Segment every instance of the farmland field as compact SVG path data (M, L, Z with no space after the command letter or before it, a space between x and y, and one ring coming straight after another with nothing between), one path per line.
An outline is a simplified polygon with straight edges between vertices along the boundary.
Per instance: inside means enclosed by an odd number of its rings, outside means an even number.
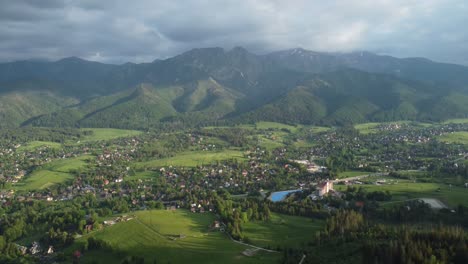
M449 119L442 123L447 124L453 123L458 124L463 124L468 123L468 118L460 118L456 119Z
M257 252L254 256L249 257L242 255L243 251L249 247L232 242L222 231L209 229L215 218L211 213L201 214L195 214L185 210L169 211L161 210L135 212L135 219L115 225L82 237L68 250L71 251L78 247L90 236L103 240L109 243L119 254L93 251L84 253L80 263L109 263L110 260L119 262L119 256L128 254L145 258L146 264L155 261L161 263L276 263L282 257L280 253Z
M135 163L136 167L150 167L173 166L182 166L193 167L199 165L212 163L213 162L231 159L236 159L240 161L245 159L242 152L237 150L223 150L221 151L190 151L184 152L177 154L173 157L161 159L152 160L148 161Z
M31 173L30 175L26 176L27 178L13 185L12 184L12 188L18 190L39 190L48 188L55 184L62 183L67 181L73 179L72 175L68 173L52 171L48 170L39 170Z
M441 141L449 143L453 143L468 144L468 132L464 131L462 131L458 132L448 133L441 136L439 138Z
M360 133L365 134L373 133L377 132L376 129L381 123L361 123L363 124L358 124L353 127L358 130L359 130Z
M34 171L28 175L26 175L24 179L17 183L11 186L17 190L38 190L47 188L55 184L63 183L74 178L70 173L73 170L78 169L84 167L87 163L85 161L93 157L89 155L84 155L74 158L57 160L49 163L45 165L40 169Z
M431 198L438 199L450 207L456 207L459 203L468 206L468 189L463 187L455 186L450 187L449 185L436 183L421 183L404 180L394 180L388 184L378 185L371 184L359 185L353 185L356 187L362 188L369 192L376 191L389 191L392 195L392 202L401 201L418 198ZM340 190L345 190L347 187L343 185L335 185L335 189Z
M54 148L56 149L61 147L61 144L56 142L40 141L32 141L18 148L19 151L28 151L33 150L40 147L47 147Z
M295 247L313 240L316 232L322 230L324 226L324 221L321 220L303 217L286 215L273 213L270 221L266 222L250 222L245 224L244 233L254 245L265 247L269 246L274 249L277 247Z
M86 135L84 139L80 140L84 142L88 141L92 141L107 140L123 137L125 137L134 136L142 133L141 131L133 130L116 129L106 128L83 128L82 131L93 131L92 135L87 136Z
M291 131L291 132L295 132L297 129L297 127L281 123L273 122L257 122L256 124L256 128L259 129L287 129Z

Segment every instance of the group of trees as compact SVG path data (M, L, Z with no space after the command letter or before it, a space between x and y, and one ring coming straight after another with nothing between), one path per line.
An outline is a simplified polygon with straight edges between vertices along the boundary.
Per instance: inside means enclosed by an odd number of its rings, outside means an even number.
M441 227L429 230L417 230L413 228L403 227L393 231L389 228L382 229L377 238L370 241L366 242L363 248L363 263L390 263L425 263L430 264L441 263L452 263L457 264L468 263L468 246L467 235L463 229L455 227Z
M234 202L229 199L223 199L220 197L218 197L215 203L217 212L219 213L224 223L227 223L227 231L233 238L238 239L247 239L243 233L243 224L252 221L268 221L271 216L271 212L268 205L268 202L264 201L260 201L254 198L252 199L245 199L240 201Z

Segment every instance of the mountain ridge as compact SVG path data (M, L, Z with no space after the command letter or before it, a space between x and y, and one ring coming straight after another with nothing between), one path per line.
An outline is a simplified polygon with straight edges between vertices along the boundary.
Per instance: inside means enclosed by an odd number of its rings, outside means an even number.
M436 120L468 116L468 67L434 62L426 59L414 58L399 59L391 56L383 56L368 52L334 53L316 52L298 48L257 55L241 47L236 47L230 50L219 48L208 48L194 49L168 59L139 64L129 63L118 65L87 61L76 57L65 58L54 62L23 61L10 63L0 63L0 100L10 98L9 107L0 107L0 114L5 127L24 125L49 126L98 126L144 128L160 122L183 122L193 125L221 120L233 120L249 122L262 120L298 123L336 125L368 121L415 120ZM38 98L48 102L46 93L56 98L72 100L74 104L61 104L53 103L53 107L42 106L30 111L14 107L16 99L18 105L25 104L24 100L31 100L33 106L39 104L30 97L7 97L13 92L19 94L43 93Z

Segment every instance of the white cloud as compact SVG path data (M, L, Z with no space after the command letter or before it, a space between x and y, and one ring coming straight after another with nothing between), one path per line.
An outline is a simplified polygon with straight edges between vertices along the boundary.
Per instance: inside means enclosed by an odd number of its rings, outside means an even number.
M463 25L468 23L465 0L340 0L328 1L294 0L286 1L278 0L224 1L196 0L175 1L171 0L102 1L84 0L18 1L4 1L0 3L0 61L34 58L57 59L66 56L75 56L109 62L122 63L128 61L141 62L175 55L190 48L217 46L228 48L235 46L243 46L255 52L263 53L274 50L297 47L321 51L341 51L366 50L385 53L396 56L422 56L444 61L464 63L468 60L468 34Z

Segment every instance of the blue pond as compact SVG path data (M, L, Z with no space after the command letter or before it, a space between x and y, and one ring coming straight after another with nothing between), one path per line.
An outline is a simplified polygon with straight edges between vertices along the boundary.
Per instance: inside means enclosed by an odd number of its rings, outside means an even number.
M281 201L286 198L286 196L290 193L298 192L302 190L297 189L299 190L294 190L280 191L271 193L270 199L272 200L270 201L276 202Z

